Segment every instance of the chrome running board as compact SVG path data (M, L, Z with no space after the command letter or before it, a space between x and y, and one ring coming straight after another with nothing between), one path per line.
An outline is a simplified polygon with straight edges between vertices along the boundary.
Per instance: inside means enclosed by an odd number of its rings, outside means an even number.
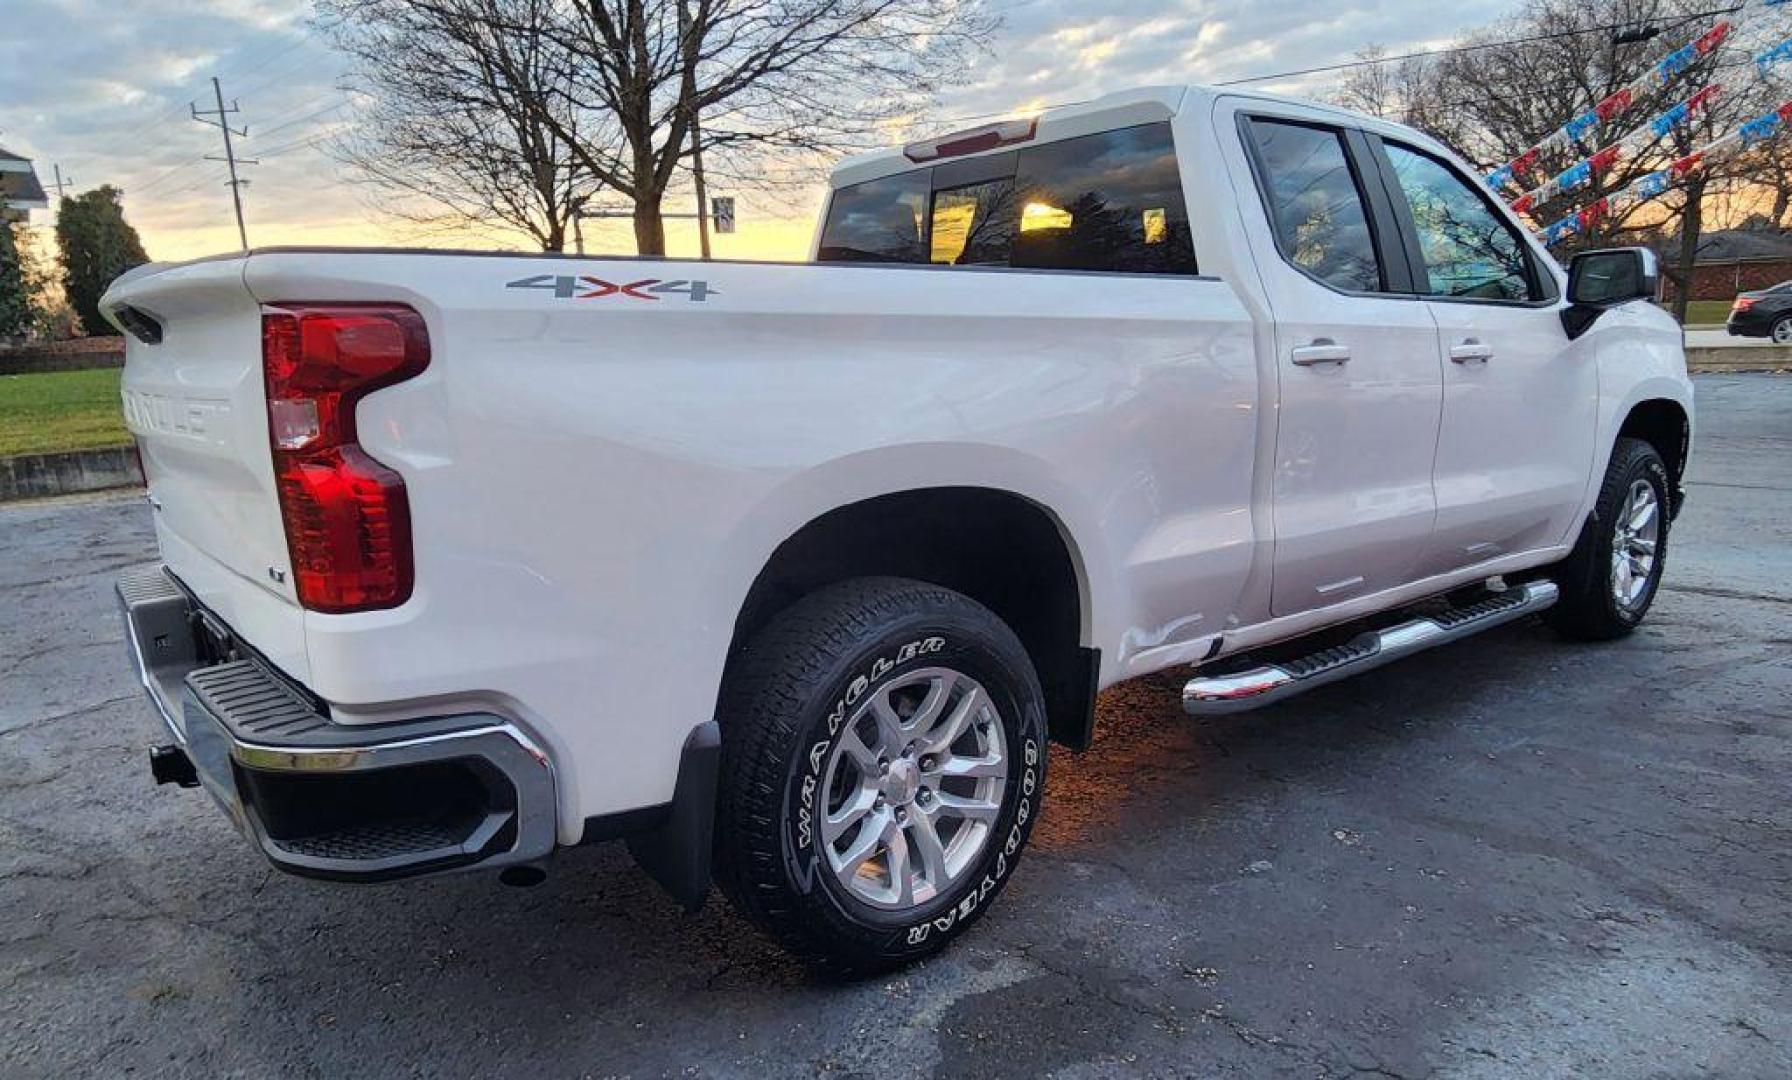
M1287 663L1262 666L1242 673L1192 678L1183 689L1183 707L1192 716L1213 716L1260 708L1317 687L1335 682L1432 647L1455 641L1548 608L1558 601L1559 591L1554 581L1541 580L1505 590L1480 601L1433 616L1420 617L1380 631L1366 632L1344 645L1321 650Z

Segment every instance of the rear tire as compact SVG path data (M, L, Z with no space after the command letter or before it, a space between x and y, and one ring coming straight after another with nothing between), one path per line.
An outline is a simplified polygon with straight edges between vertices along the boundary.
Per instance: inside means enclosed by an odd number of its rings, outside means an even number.
M1627 437L1617 441L1593 511L1571 555L1552 572L1562 593L1559 601L1545 616L1564 636L1579 640L1610 640L1629 635L1645 617L1657 593L1667 554L1670 520L1670 477L1661 456L1650 443Z
M776 616L731 663L721 701L722 753L715 851L718 882L735 906L799 958L826 973L848 977L888 970L942 950L987 910L1011 875L1040 807L1046 768L1046 729L1042 689L1028 655L1012 631L988 609L951 590L902 578L861 578L823 588Z
M1792 315L1780 319L1773 324L1770 333L1771 339L1777 344L1792 344Z

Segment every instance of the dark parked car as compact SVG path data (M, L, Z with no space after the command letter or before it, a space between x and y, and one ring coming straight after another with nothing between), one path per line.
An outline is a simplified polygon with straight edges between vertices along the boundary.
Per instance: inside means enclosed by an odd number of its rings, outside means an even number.
M1727 328L1730 335L1761 337L1771 337L1777 344L1792 344L1792 282L1786 282L1765 290L1741 293L1736 299L1728 319Z

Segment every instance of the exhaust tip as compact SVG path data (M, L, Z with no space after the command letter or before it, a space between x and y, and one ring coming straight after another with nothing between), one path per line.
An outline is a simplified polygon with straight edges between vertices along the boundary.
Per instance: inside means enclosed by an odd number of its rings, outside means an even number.
M195 767L183 749L171 744L152 747L149 753L151 772L158 786L172 783L184 788L199 787L199 781Z
M547 876L545 870L536 865L514 865L499 871L499 882L509 886L519 888L531 888L542 884Z

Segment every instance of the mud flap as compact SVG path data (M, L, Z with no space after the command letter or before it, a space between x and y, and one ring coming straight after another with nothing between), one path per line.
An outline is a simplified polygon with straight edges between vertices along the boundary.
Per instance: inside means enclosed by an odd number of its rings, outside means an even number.
M1040 673L1048 717L1049 735L1052 742L1076 752L1086 751L1092 742L1101 653L1096 648L1078 648L1075 664L1066 664L1059 670Z
M673 799L663 820L650 830L630 836L626 844L637 863L680 904L691 912L701 907L711 888L713 831L721 749L720 727L713 719L698 726L690 733L683 748Z

